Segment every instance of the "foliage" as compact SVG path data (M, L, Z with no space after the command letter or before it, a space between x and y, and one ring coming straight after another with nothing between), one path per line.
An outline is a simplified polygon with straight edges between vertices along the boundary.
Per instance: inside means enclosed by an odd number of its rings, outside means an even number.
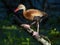
M11 18L12 17L12 13L11 15L6 18L6 19L0 22L0 45L40 45L40 43L35 40L30 34L25 31L23 31L25 30L20 27L17 27L17 26L11 23L12 22L13 22ZM53 19L54 18L49 18L49 20L47 22L48 26L51 26L47 29L45 24L40 30L40 34L42 34L48 36L52 43L52 45L60 45L60 33L59 28L60 30L59 26L60 24L58 20L59 20L59 18ZM33 27L32 27L32 28L36 29ZM2 24L2 22L3 22L3 23Z

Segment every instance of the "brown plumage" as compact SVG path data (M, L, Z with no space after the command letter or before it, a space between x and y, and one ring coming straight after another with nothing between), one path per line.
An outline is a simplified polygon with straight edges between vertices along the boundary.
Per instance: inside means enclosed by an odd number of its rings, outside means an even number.
M40 17L46 16L45 17L48 15L44 12L36 9L30 9L26 10L26 7L22 4L20 4L17 8L17 9L13 11L16 12L19 10L23 9L23 16L27 19L32 21L36 19L37 24L36 22L37 26L37 31L39 34L39 21L41 21ZM34 23L35 22L31 23L34 24ZM36 17L38 18L35 18Z
M31 20L33 20L35 16L40 16L41 17L46 16L48 15L44 12L36 9L30 9L26 10L26 7L22 4L20 4L14 12L18 12L16 11L23 9L23 15L26 19Z

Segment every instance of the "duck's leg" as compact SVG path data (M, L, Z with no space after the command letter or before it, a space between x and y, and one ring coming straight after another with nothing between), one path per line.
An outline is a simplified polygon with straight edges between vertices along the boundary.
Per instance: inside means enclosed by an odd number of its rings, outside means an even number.
M37 22L35 21L30 24L32 25L36 23Z
M37 21L37 31L39 34L39 21Z
M39 34L39 30L40 24L42 20L42 18L40 17L38 17L36 23L37 21L37 31Z
M40 16L36 16L35 18L37 27L37 32L39 35L39 28Z

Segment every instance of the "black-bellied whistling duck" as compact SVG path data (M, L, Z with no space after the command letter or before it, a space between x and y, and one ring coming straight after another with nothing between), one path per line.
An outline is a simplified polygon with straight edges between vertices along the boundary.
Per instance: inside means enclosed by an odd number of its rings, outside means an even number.
M31 21L35 19L39 20L40 20L40 17L46 16L48 15L44 12L36 9L30 9L26 10L26 8L23 4L19 4L21 5L18 5L17 9L13 11L16 12L22 9L23 11L23 15L26 19L31 20ZM37 27L37 32L39 32L39 21L36 23L38 24ZM37 18L35 18L35 17L36 17Z

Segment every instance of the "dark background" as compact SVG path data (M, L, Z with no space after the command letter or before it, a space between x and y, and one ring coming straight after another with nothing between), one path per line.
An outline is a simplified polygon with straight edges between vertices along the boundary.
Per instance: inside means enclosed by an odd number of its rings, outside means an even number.
M18 27L12 23L14 23L13 19L14 21L15 17L13 16L14 14L13 13L15 12L13 12L17 6L21 3L23 3L27 8L28 9L32 8L40 10L45 11L49 16L49 18L45 24L43 24L45 25L41 24L40 29L40 34L42 34L48 36L52 43L52 45L60 45L59 41L60 43L60 0L45 0L47 1L43 0L0 0L0 45L39 45L41 44L34 39L33 38L33 37L29 35L30 34L25 31L23 31L25 30L20 27ZM28 20L20 19L24 22ZM45 4L47 5L44 5ZM45 9L46 10L44 10L44 9ZM35 28L34 27L34 29L35 29ZM27 35L28 35L28 36L27 37Z

